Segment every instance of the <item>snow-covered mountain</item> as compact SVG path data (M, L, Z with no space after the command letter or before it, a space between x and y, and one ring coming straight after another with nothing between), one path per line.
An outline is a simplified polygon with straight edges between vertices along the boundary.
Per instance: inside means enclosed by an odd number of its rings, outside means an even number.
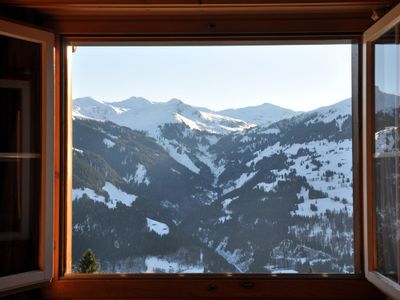
M75 263L86 248L91 247L101 260L104 272L308 272L353 272L352 165L352 134L351 101L347 99L336 104L281 119L268 125L253 126L240 119L232 119L204 108L199 109L175 100L165 103L152 103L140 97L116 103L103 103L87 98L74 100L74 147L73 258ZM224 128L228 119L230 129Z
M290 118L301 113L289 109L283 108L269 103L265 103L260 105L241 108L235 109L228 109L219 111L218 113L224 115L243 120L249 123L266 126L278 121L284 119Z
M86 118L111 121L119 125L128 127L135 130L139 130L147 132L151 136L157 136L158 127L167 124L184 124L193 130L203 131L214 134L224 134L232 132L242 131L255 126L255 125L239 119L216 113L204 108L198 108L188 105L177 99L172 99L167 102L151 102L143 98L138 98L132 97L124 101L107 103L95 100L89 97L85 98L78 98L73 101L73 116L79 118Z
M320 122L327 123L334 121L339 129L341 129L344 121L348 120L349 114L350 116L352 112L351 99L346 99L339 102L329 106L324 106L306 113L302 116L313 116L313 118L308 122L312 123L316 123Z

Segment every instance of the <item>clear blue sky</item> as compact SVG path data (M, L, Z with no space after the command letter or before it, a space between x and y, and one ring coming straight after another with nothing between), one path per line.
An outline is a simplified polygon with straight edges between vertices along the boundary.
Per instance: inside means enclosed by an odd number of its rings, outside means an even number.
M336 102L351 97L351 45L293 45L291 46L182 46L82 47L78 47L73 57L73 98L89 96L106 102L121 101L132 96L141 97L157 102L167 101L172 98L177 98L189 104L217 110L257 105L267 102L295 110L305 111Z

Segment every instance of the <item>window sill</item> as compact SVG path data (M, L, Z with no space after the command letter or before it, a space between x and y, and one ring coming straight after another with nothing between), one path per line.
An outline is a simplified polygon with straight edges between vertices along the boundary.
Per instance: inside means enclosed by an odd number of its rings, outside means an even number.
M264 279L248 276L225 278L210 278L206 276L202 278L181 278L171 279L171 277L161 278L146 278L142 277L137 279L127 278L125 280L91 276L86 279L70 277L55 281L47 288L42 289L42 295L43 299L66 298L80 298L91 299L95 298L116 299L122 298L139 299L200 299L209 298L230 299L234 298L243 299L257 298L290 299L384 299L384 295L377 290L373 285L363 278L351 278L341 279L333 278L287 279L276 278Z

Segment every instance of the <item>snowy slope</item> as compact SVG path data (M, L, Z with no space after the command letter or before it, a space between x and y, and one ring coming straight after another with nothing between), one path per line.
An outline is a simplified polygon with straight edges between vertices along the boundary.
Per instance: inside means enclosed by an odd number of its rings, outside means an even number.
M107 120L136 129L147 130L151 137L109 123L75 119L76 125L80 122L92 122L93 128L99 132L98 148L89 148L85 141L92 135L87 133L74 148L75 156L83 159L83 154L92 151L106 158L112 169L96 189L87 184L78 185L73 190L75 210L81 212L81 219L74 225L78 229L90 221L93 229L99 224L107 228L108 239L118 240L119 247L135 252L133 236L138 239L143 247L157 246L152 254L145 257L131 251L132 259L141 260L139 272L256 272L291 273L308 271L311 267L318 272L345 272L352 257L352 173L351 102L346 100L331 106L319 108L267 126L260 125L249 130L230 130L240 127L240 123L205 108L195 108L176 100L165 103L152 103L140 97L117 103L96 103L91 99L84 105L75 107L75 116ZM78 201L84 194L95 202L103 202L123 225L115 229L114 224L96 214L102 208L97 204L86 211L85 201ZM376 135L377 145L384 145L387 139L394 142L394 128ZM128 263L121 269L111 255L108 260L114 264L114 269L132 271ZM183 248L188 255L181 261L172 256ZM135 235L124 231L130 221L136 226ZM149 143L157 144L150 149L140 147ZM204 251L204 261L197 256ZM200 208L194 214L190 207ZM103 249L99 246L96 251L102 253ZM147 156L154 150L157 154ZM176 249L167 248L176 244ZM75 235L85 233L78 230ZM88 213L92 219L85 218ZM128 137L134 142L128 143Z
M111 118L115 118L118 114L116 110L110 105L101 101L96 100L90 97L85 97L83 98L78 98L73 101L73 117L77 117L93 119L104 121L106 120L110 120Z
M80 118L90 118L104 121L105 120L111 121L119 125L128 127L135 130L139 130L147 132L151 136L156 136L159 126L170 123L182 123L194 130L205 131L211 133L225 134L232 132L241 131L255 126L255 125L244 121L208 111L207 109L201 109L188 105L177 99L173 99L167 102L151 102L143 98L137 98L133 97L120 102L106 103L89 98L81 98L73 100L73 116Z
M85 195L92 200L96 202L104 203L108 208L113 209L117 208L117 203L121 203L128 207L132 206L133 202L137 199L137 195L128 194L116 187L110 182L106 182L102 189L109 194L109 201L106 201L105 197L97 194L94 190L88 188L80 189L73 189L72 193L73 197L73 200L79 200Z
M307 122L311 124L321 122L325 123L329 123L335 120L338 127L341 129L343 123L351 114L351 99L346 99L339 102L329 106L321 107L312 111L305 113L304 115L315 115L315 117Z
M289 109L287 109L268 103L264 103L264 104L236 109L228 109L220 111L217 113L224 115L243 120L253 124L266 126L280 120L290 118L296 115L300 114L300 112L296 112Z
M152 231L161 236L170 234L169 233L169 228L167 224L161 222L148 218L146 218L147 223L147 227L149 231Z

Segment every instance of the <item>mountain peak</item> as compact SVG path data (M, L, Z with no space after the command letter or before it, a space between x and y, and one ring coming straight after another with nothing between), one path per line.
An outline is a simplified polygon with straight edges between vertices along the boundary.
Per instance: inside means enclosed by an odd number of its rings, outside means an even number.
M323 106L309 112L312 113L316 112L323 113L329 112L331 113L334 111L338 113L347 114L351 114L351 98L347 98L347 99L342 100L333 104L327 106Z
M268 125L280 120L292 117L301 113L288 109L269 103L264 103L256 106L251 106L242 108L234 109L228 109L220 111L218 113L238 119L244 120L244 121L258 125Z
M172 105L178 105L185 104L182 100L175 98L173 98L171 99L165 103Z
M244 121L213 113L209 113L208 109L200 109L187 104L178 99L174 98L166 102L152 102L140 97L133 97L119 102L102 103L92 99L83 101L78 99L73 102L73 113L75 117L82 118L87 118L99 120L107 120L115 123L119 125L128 127L135 130L139 130L147 132L151 135L156 135L159 127L165 124L181 123L185 124L189 128L211 133L223 134L231 132L242 131L253 126Z
M85 97L83 97L77 98L73 100L74 105L77 104L81 105L84 104L91 104L95 105L100 104L104 104L104 102L99 100L97 100L89 96Z
M130 108L138 106L143 106L152 105L152 102L142 97L135 97L133 96L129 98L118 102L113 102L109 104L113 104L111 105L116 106L126 108Z

